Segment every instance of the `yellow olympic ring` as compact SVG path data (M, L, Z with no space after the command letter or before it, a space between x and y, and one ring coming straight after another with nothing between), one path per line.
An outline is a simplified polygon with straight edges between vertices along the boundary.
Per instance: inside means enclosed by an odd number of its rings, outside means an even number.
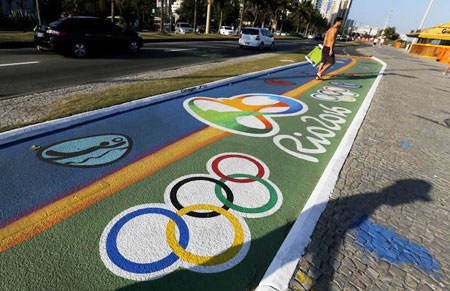
M203 210L207 210L214 211L221 214L230 221L234 229L235 235L233 243L229 249L216 256L198 256L187 251L182 247L180 245L175 235L175 225L174 221L170 220L167 226L166 233L166 237L168 244L174 253L181 259L195 265L210 266L220 265L230 260L238 254L244 242L244 231L241 224L238 219L225 209L213 205L205 204L198 204L196 205L188 206L176 212L180 217L192 211Z

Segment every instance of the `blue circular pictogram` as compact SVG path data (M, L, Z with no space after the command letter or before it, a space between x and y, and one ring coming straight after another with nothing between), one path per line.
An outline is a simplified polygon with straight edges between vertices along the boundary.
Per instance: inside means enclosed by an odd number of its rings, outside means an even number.
M112 227L107 237L106 244L106 250L109 257L112 262L123 270L134 273L144 274L156 272L166 268L176 262L180 258L172 252L167 256L160 260L149 263L138 263L130 261L121 254L117 247L117 237L122 227L128 222L134 218L142 215L151 214L157 214L165 216L173 220L177 225L180 234L179 243L183 248L187 248L189 240L189 233L188 226L180 216L169 210L161 208L143 208L145 209L140 209L127 214L117 221Z

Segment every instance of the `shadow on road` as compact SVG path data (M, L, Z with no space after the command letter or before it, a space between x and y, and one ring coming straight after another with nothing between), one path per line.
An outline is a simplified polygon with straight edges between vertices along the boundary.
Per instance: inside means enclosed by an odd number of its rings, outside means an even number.
M383 205L394 207L410 203L431 201L429 194L432 187L428 182L417 179L408 180L399 180L394 184L381 190L380 192L364 193L332 199L328 203L319 223L316 227L305 255L312 257L313 267L308 276L318 279L314 283L314 290L329 290L332 279L334 259L336 252L340 247L344 234L361 221L371 216L377 208ZM216 286L213 290L254 290L262 278L277 250L276 248L287 235L293 223L288 221L285 226L279 228L260 238L252 240L249 252L244 260L229 271L218 273L202 274L184 269L180 269L159 279L151 281L137 282L119 290L209 290L210 286ZM300 254L292 254L292 261ZM259 265L252 265L252 262L256 260ZM242 274L247 274L243 281ZM314 211L314 208L306 211ZM207 261L204 265L208 265Z

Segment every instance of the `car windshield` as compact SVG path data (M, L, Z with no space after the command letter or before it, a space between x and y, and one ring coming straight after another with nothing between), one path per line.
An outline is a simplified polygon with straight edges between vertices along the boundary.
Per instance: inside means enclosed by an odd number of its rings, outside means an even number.
M56 28L62 26L62 23L65 21L62 19L58 20L57 20L48 24L49 27Z
M224 27L223 28L223 29L228 30L232 30L232 28L227 26L226 26Z
M256 29L243 29L242 32L242 34L253 35L259 35L259 31Z
M191 26L188 24L180 24L180 27L184 27L188 28Z

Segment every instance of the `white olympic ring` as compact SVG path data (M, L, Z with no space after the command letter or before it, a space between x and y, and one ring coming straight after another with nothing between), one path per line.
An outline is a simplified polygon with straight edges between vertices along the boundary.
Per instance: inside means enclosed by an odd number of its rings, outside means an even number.
M244 259L250 248L251 232L243 217L256 218L271 215L281 207L283 198L281 192L276 185L268 180L269 168L260 160L252 156L240 153L224 153L212 157L207 163L208 175L200 174L182 176L168 185L164 194L165 204L145 204L132 207L122 212L112 219L105 228L99 242L100 257L107 268L117 276L137 281L152 280L162 277L179 268L184 268L195 272L208 273L222 272L235 266ZM210 234L209 244L205 244L204 233Z

